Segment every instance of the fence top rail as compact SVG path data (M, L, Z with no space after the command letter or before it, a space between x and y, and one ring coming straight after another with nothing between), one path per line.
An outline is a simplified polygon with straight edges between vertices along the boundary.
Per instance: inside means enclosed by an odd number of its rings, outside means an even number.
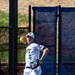
M12 28L12 26L0 26L0 28Z
M9 26L0 26L0 28L13 28L15 27ZM24 29L28 29L30 27L17 27L18 29L22 29L20 28Z

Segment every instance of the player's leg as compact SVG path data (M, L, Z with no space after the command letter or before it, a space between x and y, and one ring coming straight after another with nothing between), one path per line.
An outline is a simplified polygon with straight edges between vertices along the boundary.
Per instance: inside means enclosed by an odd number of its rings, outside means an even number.
M23 75L31 75L29 74L33 71L30 69L24 69L24 71Z
M41 67L36 68L38 69L32 70L33 71L29 74L32 75L41 75L42 72Z

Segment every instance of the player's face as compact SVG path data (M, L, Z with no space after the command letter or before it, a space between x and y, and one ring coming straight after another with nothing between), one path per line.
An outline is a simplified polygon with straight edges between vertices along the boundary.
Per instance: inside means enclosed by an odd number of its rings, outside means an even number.
M34 40L35 39L30 36L27 36L27 43L29 44L33 42Z

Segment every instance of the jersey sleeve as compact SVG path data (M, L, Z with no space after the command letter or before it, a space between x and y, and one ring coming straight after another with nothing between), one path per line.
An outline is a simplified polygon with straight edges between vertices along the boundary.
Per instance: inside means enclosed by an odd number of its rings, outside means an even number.
M42 51L45 47L44 45L38 45L38 50Z

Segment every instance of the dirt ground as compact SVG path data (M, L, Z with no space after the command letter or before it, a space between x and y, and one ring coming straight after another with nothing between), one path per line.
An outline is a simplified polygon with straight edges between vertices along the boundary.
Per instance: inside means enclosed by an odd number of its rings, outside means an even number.
M61 5L63 7L75 7L75 0L18 0L18 11L19 13L23 13L28 14L28 6L31 5L32 7L35 6L56 6ZM0 10L3 11L9 12L9 0L0 0Z

